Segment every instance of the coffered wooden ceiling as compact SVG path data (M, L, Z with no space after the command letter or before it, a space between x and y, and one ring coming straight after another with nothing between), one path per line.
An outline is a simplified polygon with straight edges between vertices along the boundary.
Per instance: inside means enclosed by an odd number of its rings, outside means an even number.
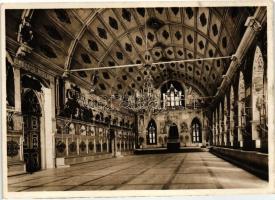
M193 8L189 7L183 8L176 7L164 8L128 8L96 9L75 9L35 10L31 23L34 31L34 39L32 43L34 50L61 68L72 69L111 66L145 62L145 56L152 62L224 56L232 55L236 49L245 29L244 23L248 16L254 14L254 8ZM227 69L230 59L226 60L203 61L155 66L151 67L150 71L153 77L156 88L168 80L180 80L193 87L203 95L214 95ZM99 81L97 86L99 93L126 93L131 94L142 85L144 77L148 75L143 67L99 71ZM78 77L90 84L92 72L74 72ZM7 31L7 35L12 34L10 29L19 29L14 24ZM15 17L16 13L8 10L8 15ZM146 36L148 51L146 53Z

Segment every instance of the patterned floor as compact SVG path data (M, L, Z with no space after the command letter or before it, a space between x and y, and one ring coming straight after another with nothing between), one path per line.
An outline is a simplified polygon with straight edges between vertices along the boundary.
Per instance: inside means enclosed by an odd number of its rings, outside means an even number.
M191 153L159 154L151 155L139 155L127 156L119 158L115 158L75 165L68 168L52 169L42 171L31 174L9 177L8 180L8 191L64 191L71 190L76 191L99 190L118 190L177 189L211 189L234 188L258 188L267 187L267 182L207 152L193 152Z

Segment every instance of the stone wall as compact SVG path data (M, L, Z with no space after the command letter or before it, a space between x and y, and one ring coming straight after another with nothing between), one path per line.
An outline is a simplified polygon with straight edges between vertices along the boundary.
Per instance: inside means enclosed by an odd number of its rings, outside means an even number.
M143 137L144 141L141 148L146 148L167 147L167 141L169 128L164 126L168 115L172 123L175 123L177 126L179 134L180 144L181 147L201 146L205 146L207 141L206 134L206 119L203 115L202 110L196 110L183 109L179 110L172 110L165 112L159 113L155 115L148 115L139 116L138 123L138 129L139 137ZM147 129L148 124L151 119L155 120L157 127L157 144L152 145L148 145L146 141ZM192 140L191 126L192 122L196 117L200 121L202 130L202 143L193 143Z

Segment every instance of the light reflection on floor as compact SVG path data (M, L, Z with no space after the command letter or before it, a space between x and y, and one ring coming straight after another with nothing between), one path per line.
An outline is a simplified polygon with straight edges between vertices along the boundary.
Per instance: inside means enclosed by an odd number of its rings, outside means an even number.
M200 189L245 188L258 188L267 187L268 182L261 179L207 152L194 152L190 153L163 154L127 156L120 158L115 158L75 165L68 168L52 169L42 171L31 174L8 177L9 191L56 191L75 190L79 191L96 190L130 190L187 189Z

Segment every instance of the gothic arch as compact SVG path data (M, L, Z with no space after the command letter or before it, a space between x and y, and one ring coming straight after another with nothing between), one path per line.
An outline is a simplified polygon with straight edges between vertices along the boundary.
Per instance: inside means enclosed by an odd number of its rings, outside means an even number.
M161 103L163 107L168 107L185 106L185 88L180 82L176 81L168 81L162 85L160 90L161 94Z
M201 143L202 141L202 126L200 121L196 116L192 121L191 125L192 135L192 142L195 143Z
M157 144L157 127L156 123L154 119L151 119L148 124L147 129L147 143L148 145Z
M252 81L252 111L253 109L252 116L252 139L256 141L256 148L264 147L263 146L263 142L265 143L264 146L267 146L267 137L264 137L266 132L267 132L266 119L266 109L267 111L266 104L266 87L264 78L265 70L265 66L263 56L261 50L259 46L257 46L255 50L254 58L253 62Z

